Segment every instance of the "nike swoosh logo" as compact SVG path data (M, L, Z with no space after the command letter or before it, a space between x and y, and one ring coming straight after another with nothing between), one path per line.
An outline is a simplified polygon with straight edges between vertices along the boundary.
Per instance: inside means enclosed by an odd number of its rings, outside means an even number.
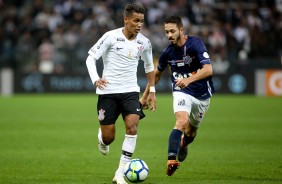
M137 108L136 111L141 111L141 109L139 108Z
M131 154L127 153L125 153L125 156L131 156Z

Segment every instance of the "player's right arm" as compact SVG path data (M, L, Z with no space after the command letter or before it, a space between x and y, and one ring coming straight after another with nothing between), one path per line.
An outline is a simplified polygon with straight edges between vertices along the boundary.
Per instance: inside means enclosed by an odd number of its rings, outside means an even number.
M96 65L96 61L93 56L89 55L88 56L86 60L86 63L90 77L92 81L92 83L96 85L96 87L97 87L102 90L102 88L103 90L105 86L106 88L107 82L107 81L103 79L100 79L99 75L98 74Z
M98 74L96 65L96 61L106 52L110 45L110 33L108 32L104 34L98 41L88 52L89 55L88 56L86 60L86 64L88 69L89 74L93 84L100 89L102 89L107 86L105 85L109 82L104 79L101 79Z

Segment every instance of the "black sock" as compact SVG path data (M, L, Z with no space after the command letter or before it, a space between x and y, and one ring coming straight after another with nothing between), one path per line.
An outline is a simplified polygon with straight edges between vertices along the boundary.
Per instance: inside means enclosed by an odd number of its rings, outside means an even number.
M168 160L176 160L176 156L177 156L181 140L182 133L183 132L177 129L173 129L171 133L169 138L168 153Z
M183 142L184 140L183 144L184 142L184 146L186 146L191 143L192 143L194 139L196 136L196 134L194 137L188 136L184 133L184 137Z

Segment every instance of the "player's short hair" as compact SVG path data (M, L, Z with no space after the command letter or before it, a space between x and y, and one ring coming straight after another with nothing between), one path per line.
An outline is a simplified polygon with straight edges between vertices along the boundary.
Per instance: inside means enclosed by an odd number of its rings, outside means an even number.
M125 9L124 10L124 14L123 12L124 17L128 17L132 15L135 11L135 13L145 14L145 9L141 6L137 4L133 3L134 4L130 4L126 5Z
M176 15L172 15L174 16L167 17L164 21L164 24L172 23L177 25L178 29L179 28L183 27L183 25L182 21L180 17Z

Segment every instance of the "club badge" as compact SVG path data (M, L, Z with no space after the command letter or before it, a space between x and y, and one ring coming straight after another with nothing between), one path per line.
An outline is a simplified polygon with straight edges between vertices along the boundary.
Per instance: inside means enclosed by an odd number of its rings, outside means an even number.
M105 110L103 109L101 109L97 112L99 112L98 117L99 121L100 121L104 120L105 116Z
M184 64L191 66L190 65L192 61L192 58L188 55L183 57Z

